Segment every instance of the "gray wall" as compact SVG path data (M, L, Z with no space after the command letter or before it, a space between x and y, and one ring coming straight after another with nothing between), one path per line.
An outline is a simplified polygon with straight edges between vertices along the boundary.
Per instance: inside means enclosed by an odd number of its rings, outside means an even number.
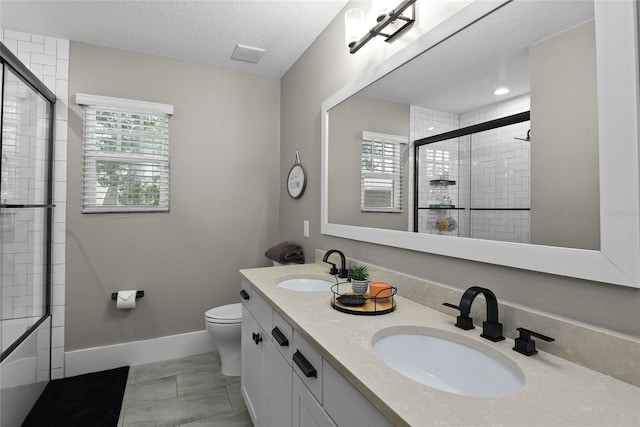
M237 269L267 265L264 250L277 242L279 182L279 152L280 82L275 79L72 42L70 51L67 233L66 350L146 339L204 329L204 311L215 306L239 301L240 276ZM73 101L77 92L174 104L175 113L171 120L171 213L103 214L81 214L82 152L82 109ZM116 311L110 294L119 289L143 289L147 294L131 312Z
M354 55L350 55L344 45L343 15L339 14L336 18L282 79L281 152L281 179L285 177L294 151L299 149L309 177L305 194L299 200L292 200L283 193L280 198L280 240L298 241L303 244L305 250L339 248L351 257L463 289L471 285L486 286L494 290L499 299L590 324L640 337L640 290L600 283L538 273L398 249L327 236L320 235L320 106L324 100L393 53L415 37L415 33L409 33L389 46L377 38ZM310 220L310 239L302 239L302 220Z
M530 50L531 94L531 243L537 244L599 250L600 246L599 188L598 167L598 139L596 77L595 27L594 21L582 25L533 45Z
M356 225L397 230L408 230L408 201L410 196L407 192L409 175L409 156L408 145L403 145L403 186L402 213L375 212L361 212L361 195L362 131L368 131L409 137L409 105L382 100L356 94L330 111L331 123L329 140L333 142L329 151L330 180L329 184L330 188L340 188L340 191L332 191L328 205L330 222L349 225Z

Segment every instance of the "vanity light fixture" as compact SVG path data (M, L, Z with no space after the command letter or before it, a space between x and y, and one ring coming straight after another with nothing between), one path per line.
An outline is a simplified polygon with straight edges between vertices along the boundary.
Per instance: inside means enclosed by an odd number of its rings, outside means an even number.
M506 88L502 87L504 88L499 88L494 90L493 93L495 95L504 95L510 92L511 91L507 88Z
M392 42L395 38L412 25L415 21L415 2L418 0L403 0L393 9L387 8L388 1L379 0L373 2L373 14L376 16L377 24L366 32L365 36L361 36L364 26L364 12L360 9L350 9L345 12L345 39L352 55L372 39L379 35L385 37L385 42ZM388 27L393 31L386 33L382 31Z

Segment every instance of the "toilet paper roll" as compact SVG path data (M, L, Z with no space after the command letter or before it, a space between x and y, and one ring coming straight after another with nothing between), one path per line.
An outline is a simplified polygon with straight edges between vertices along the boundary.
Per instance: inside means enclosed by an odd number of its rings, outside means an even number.
M117 309L132 309L136 307L136 296L137 290L125 290L123 291L118 291L117 296Z

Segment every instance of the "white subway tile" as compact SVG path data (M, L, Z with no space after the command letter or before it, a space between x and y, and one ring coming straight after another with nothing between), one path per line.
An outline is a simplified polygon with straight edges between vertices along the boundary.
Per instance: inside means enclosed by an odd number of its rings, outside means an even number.
M57 76L56 74L57 79L69 80L69 61L67 60L58 59L56 69L57 67Z
M61 327L53 327L52 330L52 350L56 348L63 347L64 345L64 327L60 326Z
M56 347L58 348L52 348L51 353L51 368L54 369L59 368L63 368L64 362L64 348L60 347ZM57 329L59 328L53 328L55 329L53 330Z
M54 131L55 135L54 136L56 140L56 145L58 142L58 140L62 140L66 141L67 139L67 122L62 120L56 120L55 123L54 127Z
M3 42L8 49L15 55L16 55L17 51L18 51L17 46L18 41L16 39L12 39L6 38L5 39Z
M47 65L56 66L57 62L56 58L52 56L48 55L33 53L31 55L31 63L36 64L40 64ZM17 47L20 48L20 46Z
M64 326L65 324L65 306L61 305L57 306L53 306L52 309L52 326Z
M65 286L63 285L53 285L53 296L51 301L53 305L64 305L65 301ZM55 271L56 267L60 267L64 268L64 265L59 265L55 266L54 264L53 268Z
M64 59L69 60L69 40L61 39L57 39L57 51L58 59Z
M8 29L4 29L4 35L5 39L13 39L25 41L30 41L31 39L31 34L19 31Z
M55 66L46 65L34 64L35 65L40 65L43 69L42 75L52 76L56 76L57 70ZM36 74L35 71L34 74Z
M51 369L51 378L52 380L65 378L64 377L64 368L63 367L59 368Z
M20 40L18 42L18 51L31 52L31 53L42 54L44 53L44 44L42 43L34 43L30 41L26 41Z
M21 51L17 50L17 54L16 55L21 62L29 68L30 68L31 64L31 54L28 52Z
M45 37L44 44L44 54L50 56L55 57L57 53L57 44L56 39L55 39L51 37Z

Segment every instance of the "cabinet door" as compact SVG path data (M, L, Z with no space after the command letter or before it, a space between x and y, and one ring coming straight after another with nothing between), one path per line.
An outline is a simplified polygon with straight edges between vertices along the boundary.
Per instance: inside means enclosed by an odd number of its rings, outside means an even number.
M293 377L293 423L293 427L337 427L324 411L318 402L302 382L296 373Z
M392 427L392 423L352 385L332 366L325 360L323 360L324 365L323 370L323 394L324 392L323 408L339 426L357 426L359 425L371 427Z
M263 342L256 343L254 339L254 334L258 334L261 338L263 333L256 321L244 305L242 308L243 316L241 334L241 391L250 415L255 426L259 426L261 407L260 409L262 387L261 366L262 352Z
M264 340L263 346L262 363L262 371L263 375L262 380L261 425L267 427L271 426L284 427L290 427L292 422L292 367L288 364L277 350L272 342L268 340Z

